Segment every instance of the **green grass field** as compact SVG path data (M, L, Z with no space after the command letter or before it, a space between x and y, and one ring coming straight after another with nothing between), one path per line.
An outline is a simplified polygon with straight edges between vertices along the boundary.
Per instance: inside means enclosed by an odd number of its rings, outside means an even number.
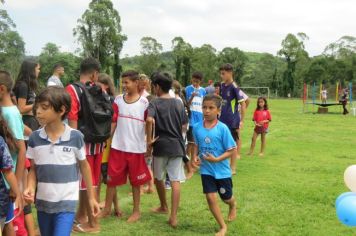
M273 120L270 126L270 132L267 137L267 150L264 158L259 158L257 154L252 158L244 156L248 150L253 129L251 118L255 105L254 99L248 110L247 117L243 131L242 159L238 161L238 175L233 177L234 191L238 204L238 216L236 221L228 224L228 235L356 235L356 229L344 226L336 218L334 203L337 196L342 193L348 191L343 180L343 171L350 165L356 163L356 117L341 115L341 108L337 106L329 109L333 113L325 114L300 113L302 109L300 100L270 100L270 108ZM129 187L125 186L118 189L121 207L125 214L125 218L119 219L112 217L101 221L101 235L213 235L218 226L209 211L201 186L200 177L197 173L193 178L182 185L182 194L179 212L179 225L177 229L171 229L167 224L167 216L150 214L150 209L159 203L157 195L143 195L142 200L142 219L137 223L129 225L125 222L132 209L132 198L128 195ZM227 206L221 203L224 215L227 216ZM258 154L260 143L258 139L255 152Z

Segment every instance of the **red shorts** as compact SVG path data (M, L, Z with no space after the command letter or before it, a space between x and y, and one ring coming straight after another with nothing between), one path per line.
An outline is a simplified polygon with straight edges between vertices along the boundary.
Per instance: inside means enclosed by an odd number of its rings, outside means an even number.
M107 184L109 187L113 187L126 184L127 180L127 176L129 176L130 182L132 186L139 186L144 184L151 180L151 176L145 161L144 157L144 153L136 154L138 153L133 153L123 152L115 149L111 149L108 164L108 175Z
M103 153L98 153L100 154L90 155L86 155L86 158L89 164L91 170L92 182L93 187L97 187L100 183L101 170L102 154ZM84 180L82 176L80 178L80 190L86 190L86 185Z

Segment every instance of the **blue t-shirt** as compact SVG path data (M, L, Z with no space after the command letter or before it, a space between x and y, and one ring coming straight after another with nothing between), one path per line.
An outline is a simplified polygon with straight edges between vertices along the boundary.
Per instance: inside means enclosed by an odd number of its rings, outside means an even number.
M1 172L0 179L0 219L6 217L8 208L8 204L10 204L9 191L8 187L6 185L5 180ZM3 171L11 169L13 166L12 159L8 149L7 145L2 137L0 135L0 171L3 172Z
M204 160L203 154L209 153L216 157L220 156L227 151L232 149L236 147L236 143L233 138L228 127L220 121L211 129L205 129L204 125L202 120L193 127L193 134L196 145L198 145L199 154L198 154L201 161L200 172L201 174L213 176L216 179L231 178L231 171L229 163L229 159L214 163Z
M192 126L196 123L202 121L203 119L202 106L203 98L206 94L206 93L205 89L201 87L195 89L193 85L190 85L186 87L186 100L189 101L193 93L194 92L198 94L194 97L190 106L190 110L189 125Z
M17 107L15 106L11 106L7 107L2 107L2 114L15 139L18 140L24 140L24 126L21 115ZM16 152L11 153L14 165L13 170L14 172L16 167L17 161L18 153Z
M243 98L239 88L236 84L235 82L232 83L228 85L222 84L221 85L221 96L223 100L223 102L221 112L220 120L230 128L239 128L240 118L240 116L238 108L238 104L244 101L244 98Z

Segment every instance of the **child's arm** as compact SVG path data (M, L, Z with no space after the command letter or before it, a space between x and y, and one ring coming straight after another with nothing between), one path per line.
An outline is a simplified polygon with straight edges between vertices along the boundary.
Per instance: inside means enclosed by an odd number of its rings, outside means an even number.
M24 125L24 135L26 136L30 136L32 133L32 129L31 129L26 125Z
M23 174L25 167L26 149L26 148L24 140L17 140L16 142L16 146L18 150L18 155L16 167L16 171L15 173L17 180L17 181L19 185L22 181Z
M115 122L111 123L111 136L113 136L117 126L117 123L116 122L114 123Z
M239 104L241 105L241 110L240 125L240 130L243 126L243 122L245 117L246 105L245 101L243 101Z
M210 162L219 162L224 160L230 157L231 157L231 156L236 148L236 147L233 148L228 150L218 157L214 157L212 154L208 153L206 154L208 155L204 155L204 159Z
M18 215L22 212L23 206L22 201L22 197L20 193L18 185L15 174L13 173L11 169L10 169L3 171L3 173L6 180L10 186L10 197L15 200L15 204L18 209L19 212L16 214Z
M193 159L192 163L194 167L199 167L201 163L201 162L198 156L198 145L195 144L194 146L194 150Z
M29 203L33 203L36 189L37 182L36 169L35 164L33 160L31 160L31 165L29 173L27 179L27 187L24 191L23 193L25 201Z
M100 209L99 205L96 200L94 196L94 191L92 186L92 182L91 173L90 167L86 159L84 160L80 160L79 163L80 170L86 184L87 188L88 199L90 208L93 216L95 217L100 213Z

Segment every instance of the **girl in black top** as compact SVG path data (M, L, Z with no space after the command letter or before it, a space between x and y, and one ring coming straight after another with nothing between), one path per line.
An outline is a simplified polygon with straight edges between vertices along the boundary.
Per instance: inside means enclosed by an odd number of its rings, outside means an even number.
M37 88L38 88L38 84L37 79L40 72L40 65L33 61L25 60L22 64L14 88L14 95L15 93L18 108L23 117L23 121L25 125L29 127L32 131L37 130L40 126L33 114L33 105L35 100Z

